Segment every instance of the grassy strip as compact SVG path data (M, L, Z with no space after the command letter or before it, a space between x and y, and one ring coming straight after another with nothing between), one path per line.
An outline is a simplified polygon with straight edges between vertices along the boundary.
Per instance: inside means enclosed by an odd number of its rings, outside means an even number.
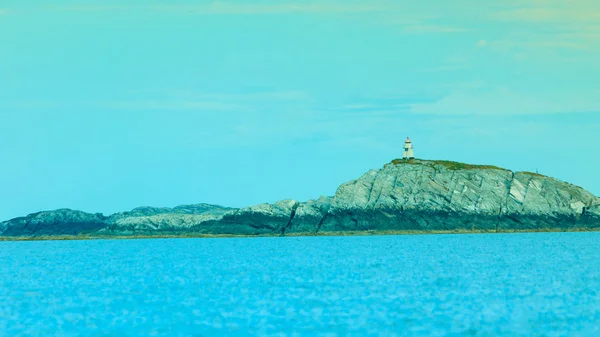
M177 238L224 238L247 237L270 236L281 236L276 234L262 235L245 235L223 234L212 234L190 233L182 233L180 234L148 234L140 235L142 234L128 235L98 235L92 234L70 235L53 235L31 236L18 236L12 237L4 236L0 236L0 241L38 241L51 240L55 241L66 240L101 240L106 239L110 240L119 239L154 239Z
M323 236L369 236L392 235L414 235L437 234L490 234L513 233L560 232L595 232L600 231L600 228L572 228L568 229L560 228L547 228L536 230L506 229L497 231L493 230L468 230L464 229L448 230L381 230L359 231L339 231L312 233L308 232L296 233L289 233L284 236L288 237ZM235 238L270 237L278 237L282 235L276 234L242 235L226 234L210 234L188 233L163 235L164 234L147 235L95 235L91 234L79 235L68 235L24 237L0 237L0 241L33 241L56 240L97 240L108 239L112 240L117 239L153 239L209 238Z
M446 169L453 170L464 170L483 169L487 169L509 171L509 170L495 166L489 165L477 165L469 164L458 162L442 160L430 160L408 159L394 159L391 163L396 165L405 164L417 164L424 165L432 167L439 166L445 167Z

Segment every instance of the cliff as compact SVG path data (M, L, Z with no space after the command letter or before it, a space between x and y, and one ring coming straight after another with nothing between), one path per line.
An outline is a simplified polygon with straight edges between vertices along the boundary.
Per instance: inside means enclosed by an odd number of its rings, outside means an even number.
M205 204L163 208L144 207L106 217L100 214L90 214L69 210L42 212L0 223L0 236L28 236L77 234L102 235L213 234L250 235L322 234L338 232L385 231L492 231L587 230L600 228L600 199L581 188L553 178L529 172L516 172L492 166L479 166L446 161L415 160L395 160L381 168L369 171L359 178L340 185L333 197L324 197L306 202L285 200L272 204L263 204L237 209Z
M556 179L528 172L515 172L491 166L476 166L444 161L396 160L380 169L370 171L357 180L351 181L340 186L333 199L328 218L321 226L321 230L363 230L367 229L414 230L519 230L568 229L599 226L598 198L581 188Z

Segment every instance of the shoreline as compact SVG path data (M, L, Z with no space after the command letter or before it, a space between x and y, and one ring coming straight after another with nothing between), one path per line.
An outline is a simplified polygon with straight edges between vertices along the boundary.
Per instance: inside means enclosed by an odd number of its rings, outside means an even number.
M521 230L517 229L503 230L466 230L462 229L458 230L392 230L350 231L341 231L314 233L306 232L292 233L283 235L279 234L255 234L257 235L217 234L187 233L175 234L143 234L121 235L101 235L91 234L69 235L16 236L0 236L0 242L11 241L67 241L90 240L113 240L156 239L184 239L207 238L253 238L276 237L313 237L336 236L378 236L401 235L441 235L464 234L495 234L528 233L590 232L599 232L600 228L575 228L571 229L557 228L548 228L544 229L525 229Z

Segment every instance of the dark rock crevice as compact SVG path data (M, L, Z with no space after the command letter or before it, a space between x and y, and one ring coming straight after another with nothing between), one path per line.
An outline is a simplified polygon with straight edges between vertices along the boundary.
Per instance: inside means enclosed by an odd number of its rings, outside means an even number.
M504 208L506 213L510 212L509 211L509 209L508 205L511 193L512 186L514 182L515 177L515 173L511 171L511 177L507 185L507 193L505 199L505 206Z
M298 207L299 209L300 203L296 202L292 207L290 215L290 217L287 224L281 229L281 236L284 236L287 229L288 230L291 226L294 218L295 218Z
M379 172L377 172L372 182L368 192L367 205L370 203L372 196L373 190L379 174Z
M391 193L392 195L394 194L394 190L396 189L398 177L398 173L396 173L395 175L394 173L394 178L391 189Z
M380 188L379 190L376 198L372 205L372 209L375 209L381 197L383 190L383 188Z
M533 177L529 178L525 187L525 190L523 194L523 200L522 204L525 204L529 191Z
M323 217L322 217L317 225L315 230L315 234L319 232L322 226L328 217L329 215L329 213L325 213Z

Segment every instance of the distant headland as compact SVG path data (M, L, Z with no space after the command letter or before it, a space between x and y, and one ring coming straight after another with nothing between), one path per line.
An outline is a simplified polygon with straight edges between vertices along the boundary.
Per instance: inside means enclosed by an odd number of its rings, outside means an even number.
M600 230L600 199L582 188L553 178L530 172L516 172L493 166L472 165L459 162L415 159L411 145L408 149L405 142L405 158L393 160L379 169L370 170L359 178L342 184L333 197L325 196L304 202L284 200L271 204L262 204L237 209L207 204L188 205L171 208L142 207L108 216L67 209L39 212L0 223L0 239L9 240L171 237L270 236L398 234L405 233L471 233L490 232L583 231Z

